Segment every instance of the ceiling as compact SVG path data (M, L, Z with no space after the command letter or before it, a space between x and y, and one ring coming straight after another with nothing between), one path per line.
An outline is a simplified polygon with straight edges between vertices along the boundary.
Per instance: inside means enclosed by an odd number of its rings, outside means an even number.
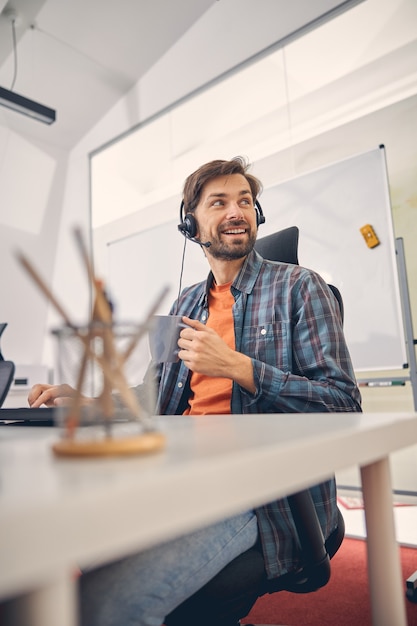
M204 14L204 21L199 24L199 44L203 35L210 54L203 53L199 45L200 58L195 63L212 63L213 43L217 45L217 55L222 57L222 45L227 47L227 53L232 59L237 47L229 37L230 31L234 29L241 41L245 37L250 50L254 28L265 46L270 45L271 41L264 42L264 30L270 29L274 42L282 37L282 32L299 33L301 28L311 28L319 15L326 19L341 7L341 11L363 0L297 0L290 5L286 0L259 0L254 4L248 0L96 0L0 0L0 85L58 111L55 124L47 126L0 106L0 124L30 139L67 150L74 146L104 115L124 95L160 60ZM211 28L208 37L206 20L210 23L210 9L216 11L216 29ZM13 16L17 47L14 55L13 34ZM265 15L274 16L269 25L265 23Z
M261 34L266 46L281 38L284 31L299 34L302 27L295 21L305 19L309 29L317 22L307 14L324 14L326 19L331 13L329 7L339 5L344 9L363 0L292 0L259 0L254 4L248 0L104 0L0 0L0 85L56 110L58 119L50 127L0 106L0 125L31 139L66 150L70 149L166 54L194 24L199 23L198 37L210 40L205 49L196 51L196 65L209 60L214 67L213 42L217 46L220 59L226 47L232 61L235 47L230 35L233 26L239 38L245 38L250 49L253 30L262 26ZM360 29L369 25L358 23L358 40L352 48L352 57L365 53ZM393 5L408 7L411 22L416 19L411 11L415 0L396 0ZM269 27L271 40L266 42L265 14L279 16ZM207 25L215 8L216 30L207 37ZM16 55L14 55L12 13L15 17ZM335 71L342 71L338 63L333 63ZM389 6L392 0L383 0L382 4ZM416 72L414 62L409 73ZM364 2L363 6L371 6L373 2ZM333 64L325 61L323 68ZM306 60L302 55L300 60L304 65ZM321 69L314 67L314 75ZM381 56L385 52L381 43Z
M15 29L17 44L17 75L13 91L57 110L57 121L49 127L3 108L0 112L0 121L5 118L5 125L13 130L65 148L71 147L109 110L190 27L216 0L154 0L150 1L124 0L113 2L105 0L0 0L0 86L11 90L15 69L13 46L13 26L9 13L16 16Z

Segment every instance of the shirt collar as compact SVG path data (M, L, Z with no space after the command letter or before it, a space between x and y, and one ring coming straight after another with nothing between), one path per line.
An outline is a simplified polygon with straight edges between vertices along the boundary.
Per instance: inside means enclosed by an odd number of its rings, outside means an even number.
M253 249L248 255L245 260L232 285L232 287L239 291L247 294L251 293L258 277L263 261L263 259L256 250ZM208 294L214 279L212 272L210 271L199 299L199 304L205 308L208 308Z
M257 280L263 261L263 259L256 250L253 249L246 258L242 266L233 283L233 287L242 292L247 294L251 293Z

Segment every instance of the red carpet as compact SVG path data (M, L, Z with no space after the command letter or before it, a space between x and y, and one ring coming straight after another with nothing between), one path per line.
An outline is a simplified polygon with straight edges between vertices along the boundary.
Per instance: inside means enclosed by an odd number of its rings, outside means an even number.
M290 626L372 626L366 560L366 545L363 540L345 539L340 549L332 560L332 576L327 586L316 592L302 595L283 592L264 596L258 600L248 617L242 621L247 624L284 624ZM417 570L417 549L400 547L405 594L405 580ZM417 605L406 600L408 626L417 626Z

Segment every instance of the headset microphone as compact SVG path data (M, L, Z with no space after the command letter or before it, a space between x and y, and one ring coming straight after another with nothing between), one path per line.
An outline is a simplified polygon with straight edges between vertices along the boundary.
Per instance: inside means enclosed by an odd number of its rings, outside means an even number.
M192 237L187 237L189 240L194 242L202 246L207 248L211 246L211 242L210 241L204 242L203 243L200 239Z

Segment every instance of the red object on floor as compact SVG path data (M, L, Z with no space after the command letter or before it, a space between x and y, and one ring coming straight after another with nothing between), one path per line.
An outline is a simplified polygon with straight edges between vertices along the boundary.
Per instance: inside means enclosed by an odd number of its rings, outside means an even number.
M295 594L287 592L281 592L259 598L249 615L241 623L246 624L283 624L291 626L372 626L367 567L366 544L363 540L346 538L339 550L332 560L332 573L330 581L324 588L310 594ZM400 551L405 594L405 580L417 570L417 549L401 547ZM405 599L408 622L408 626L417 626L417 604Z

